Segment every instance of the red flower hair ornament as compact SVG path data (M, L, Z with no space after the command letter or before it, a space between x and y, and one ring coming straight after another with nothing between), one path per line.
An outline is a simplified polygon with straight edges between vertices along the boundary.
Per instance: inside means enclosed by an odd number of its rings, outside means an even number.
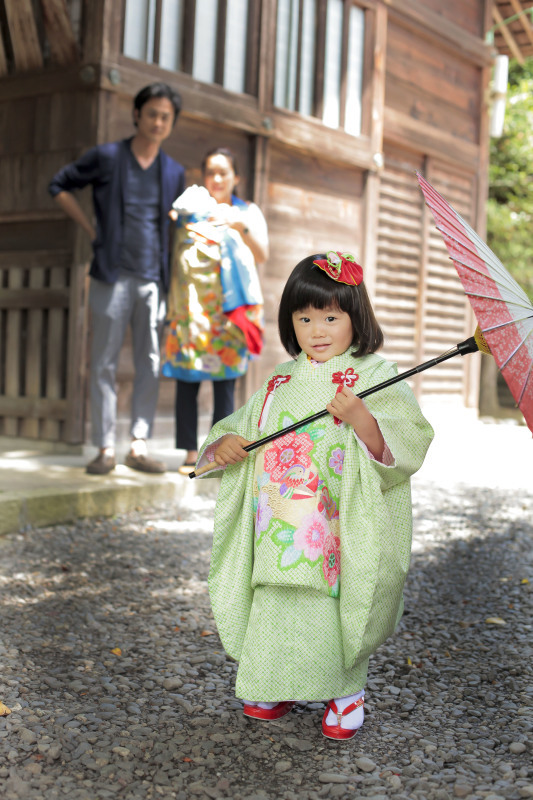
M328 251L325 259L317 259L313 263L325 272L329 277L338 282L344 283L348 285L354 285L358 286L363 280L363 269L355 260L354 256L349 253L342 253L339 251Z

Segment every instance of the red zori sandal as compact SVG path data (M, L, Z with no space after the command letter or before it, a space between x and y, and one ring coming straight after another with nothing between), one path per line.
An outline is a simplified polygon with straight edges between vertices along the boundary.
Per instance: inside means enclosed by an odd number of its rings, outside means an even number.
M247 716L266 721L279 719L289 713L296 703L292 701L284 701L276 704L273 708L267 709L254 705L244 704L243 713Z
M344 728L341 726L342 718L346 716L361 706L364 706L364 697L361 698L347 706L342 712L339 712L334 700L330 701L327 706L322 721L322 731L324 736L331 739L348 739L354 736L359 728ZM337 716L337 725L330 725L326 724L326 719L330 710Z

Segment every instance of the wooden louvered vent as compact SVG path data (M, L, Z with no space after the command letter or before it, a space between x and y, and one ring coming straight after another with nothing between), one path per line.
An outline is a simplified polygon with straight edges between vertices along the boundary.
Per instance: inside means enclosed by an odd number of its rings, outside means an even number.
M435 226L429 210L423 208L423 198L416 179L416 169L425 174L439 192L469 221L473 194L471 176L451 173L448 167L440 166L433 161L426 161L425 166L416 156L391 150L387 154L380 188L375 309L386 336L383 355L398 364L399 371L403 371L445 352L473 332L472 317L466 297L441 235ZM438 394L462 398L466 390L465 360L459 357L426 371L410 381L418 395Z
M432 216L427 210L428 219L427 230L427 257L425 270L423 360L430 359L446 351L472 334L475 326L469 304L454 266L449 256L441 234L435 226ZM433 185L467 222L471 223L473 198L475 194L471 176L452 172L448 168L432 162L429 166L427 177ZM467 359L457 357L425 372L422 385L424 394L442 394L463 396L465 389L465 379Z
M381 178L378 224L378 238L375 305L376 314L385 334L384 357L397 362L401 371L412 367L416 362L418 340L417 317L421 256L423 241L423 231L420 223L422 200L415 173L421 166L417 158L389 152L386 156L385 168Z

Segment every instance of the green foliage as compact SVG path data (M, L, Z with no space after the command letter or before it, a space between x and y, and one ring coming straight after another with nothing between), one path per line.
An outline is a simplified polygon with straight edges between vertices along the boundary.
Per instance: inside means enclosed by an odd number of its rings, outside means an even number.
M528 59L522 68L514 62L511 67L504 130L502 137L491 140L489 179L489 194L487 228L489 245L526 292L533 300L533 59Z

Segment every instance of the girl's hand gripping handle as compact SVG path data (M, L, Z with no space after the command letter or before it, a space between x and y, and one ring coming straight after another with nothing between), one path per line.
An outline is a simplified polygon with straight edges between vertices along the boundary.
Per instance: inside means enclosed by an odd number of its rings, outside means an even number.
M253 443L240 436L229 434L222 438L214 454L214 462L211 462L201 467L194 472L190 474L190 477L196 477L207 472L217 469L217 467L225 467L229 465L238 463L248 457L248 452L243 448Z

